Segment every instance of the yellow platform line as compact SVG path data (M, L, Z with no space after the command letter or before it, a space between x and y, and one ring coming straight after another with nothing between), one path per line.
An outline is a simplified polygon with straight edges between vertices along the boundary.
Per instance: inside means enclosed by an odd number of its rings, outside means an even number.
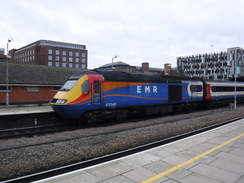
M166 175L175 171L182 167L187 165L203 157L204 156L205 156L228 144L231 142L232 142L243 136L244 136L244 133L243 133L217 146L197 156L182 163L167 170L152 177L146 180L141 182L142 183L150 183L159 179L160 178L161 178Z

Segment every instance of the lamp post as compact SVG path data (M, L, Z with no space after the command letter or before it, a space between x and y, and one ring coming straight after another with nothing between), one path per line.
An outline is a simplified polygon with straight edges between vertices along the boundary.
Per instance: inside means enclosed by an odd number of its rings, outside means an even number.
M118 55L117 55L113 57L112 60L112 72L113 70L113 59L118 57Z
M7 48L6 52L7 50L6 55L6 107L10 106L9 105L9 95L8 91L9 85L9 66L8 62L9 56L8 45L13 39L14 38L9 38L7 44Z

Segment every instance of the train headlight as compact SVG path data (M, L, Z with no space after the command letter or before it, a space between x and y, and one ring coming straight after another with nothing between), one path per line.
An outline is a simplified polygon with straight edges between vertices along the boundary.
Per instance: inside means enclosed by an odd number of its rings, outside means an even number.
M67 102L67 100L65 99L58 99L56 102L56 104L63 104Z

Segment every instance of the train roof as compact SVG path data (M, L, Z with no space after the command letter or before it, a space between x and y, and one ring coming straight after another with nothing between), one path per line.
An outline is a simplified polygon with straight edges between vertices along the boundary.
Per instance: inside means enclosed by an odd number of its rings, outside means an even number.
M90 70L92 71L85 71L77 73L70 77L70 79L77 79L84 75L89 74L99 74L103 75L105 81L124 82L139 82L146 83L150 82L165 83L181 83L181 80L174 78L169 78L171 77L166 78L162 76L158 75L151 75L135 74L131 74L126 72L108 71Z

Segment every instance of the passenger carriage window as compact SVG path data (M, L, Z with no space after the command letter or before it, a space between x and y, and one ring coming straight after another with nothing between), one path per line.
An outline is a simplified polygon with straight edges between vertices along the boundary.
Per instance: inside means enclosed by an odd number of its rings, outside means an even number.
M202 90L202 86L200 85L191 85L190 87L190 91L193 92L201 92Z

